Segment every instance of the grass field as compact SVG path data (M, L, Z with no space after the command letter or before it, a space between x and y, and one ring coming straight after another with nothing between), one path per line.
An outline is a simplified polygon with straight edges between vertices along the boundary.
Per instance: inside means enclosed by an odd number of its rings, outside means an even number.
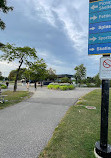
M15 92L11 91L7 91L2 93L3 95L7 95L5 98L5 103L0 103L0 109L2 109L9 106L13 105L22 101L27 98L28 98L33 94L27 91L19 91Z
M49 142L48 144L40 155L39 158L95 158L94 153L93 155L94 147L97 140L98 142L100 135L100 117L101 109L100 111L101 105L101 91L99 90L95 90L84 97L74 106L71 107L66 114L58 126L55 130L52 138ZM110 96L110 101L109 108L110 106L109 113L109 125L111 125L111 98ZM109 144L111 144L111 126L109 126ZM97 108L94 110L90 110L85 107L86 106L93 106ZM111 90L110 93L111 95Z

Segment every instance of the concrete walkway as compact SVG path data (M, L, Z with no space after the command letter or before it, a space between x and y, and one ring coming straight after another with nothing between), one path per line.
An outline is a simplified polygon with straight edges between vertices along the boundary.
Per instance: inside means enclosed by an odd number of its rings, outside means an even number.
M37 158L41 150L45 147L52 135L54 130L70 106L74 105L74 104L78 99L80 97L93 90L95 89L93 88L76 88L75 90L69 91L57 91L49 90L46 88L38 88L37 90L31 98L25 101L3 110L0 110L0 158Z

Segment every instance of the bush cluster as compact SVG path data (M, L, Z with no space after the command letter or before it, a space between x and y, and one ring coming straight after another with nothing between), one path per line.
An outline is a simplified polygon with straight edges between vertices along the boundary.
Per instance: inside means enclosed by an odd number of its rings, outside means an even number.
M6 89L8 87L6 85L2 84L0 84L1 89Z
M75 88L74 85L68 84L64 83L66 84L54 84L50 83L52 84L48 85L48 89L55 89L55 90L59 89L64 91L65 90L71 90Z

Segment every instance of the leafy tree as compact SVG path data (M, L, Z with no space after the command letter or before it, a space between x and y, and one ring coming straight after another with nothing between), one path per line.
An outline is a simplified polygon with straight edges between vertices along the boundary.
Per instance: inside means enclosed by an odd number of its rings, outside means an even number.
M5 78L2 76L2 72L0 70L0 80L3 80Z
M68 77L65 77L61 78L61 83L71 83L71 81Z
M4 45L4 44L0 42L0 47L3 47Z
M93 83L94 81L93 77L87 77L86 82L89 83Z
M7 5L7 1L5 0L0 0L0 11L4 12L2 13L7 13L11 10L12 12L13 8L14 7L8 7ZM1 18L0 19L0 27L3 31L4 30L6 26L4 22L3 22Z
M34 82L38 81L42 81L46 78L47 74L47 69L46 71L47 66L43 59L39 60L39 58L36 62L32 63L32 64L27 71L24 72L27 74L27 79L30 73L30 79L36 81Z
M2 72L0 70L0 78L2 76Z
M9 74L8 78L10 79L8 80L15 80L18 69L14 70L12 70ZM18 76L18 80L21 80L24 75L25 78L25 74L24 74L26 70L26 68L20 68L19 75Z
M19 61L19 65L16 76L15 81L14 87L14 91L16 91L17 87L17 82L19 74L20 69L23 63L26 65L30 65L32 64L31 60L37 60L38 58L36 54L37 53L35 49L33 48L27 47L29 46L23 47L16 47L13 45L8 44L4 46L0 49L5 53L2 55L1 56L1 60L5 60L9 62L14 62L12 61L17 60Z
M74 70L76 70L76 72L74 76L74 77L76 80L76 84L79 83L81 83L84 78L85 80L86 76L86 69L82 63L81 65L77 66L76 66Z
M51 68L50 67L48 71L47 69L47 79L54 81L56 78L57 80L56 70L55 70Z
M99 77L99 73L94 77L93 78L94 82L97 87L100 87L101 83L102 83Z

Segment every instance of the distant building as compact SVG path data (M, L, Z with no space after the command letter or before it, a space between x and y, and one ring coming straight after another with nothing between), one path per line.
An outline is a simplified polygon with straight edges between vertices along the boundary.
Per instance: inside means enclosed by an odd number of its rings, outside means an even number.
M64 77L68 77L71 81L71 79L73 76L74 75L66 74L60 74L56 76L58 77L56 78L60 79Z

